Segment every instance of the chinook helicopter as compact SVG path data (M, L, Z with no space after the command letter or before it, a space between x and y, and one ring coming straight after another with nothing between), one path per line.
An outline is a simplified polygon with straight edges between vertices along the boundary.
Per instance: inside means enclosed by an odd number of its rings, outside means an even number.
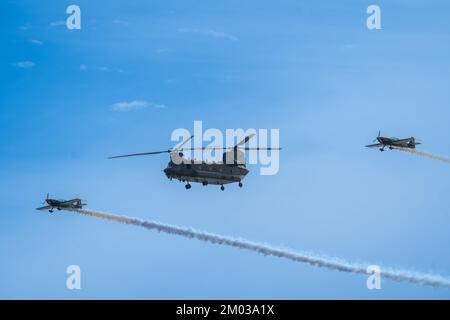
M281 148L275 148L241 147L255 135L253 134L247 136L233 147L224 148L220 147L188 148L182 148L194 137L193 135L178 146L172 149L162 151L139 153L122 155L109 157L108 159L114 159L127 157L153 155L168 153L170 156L170 160L167 166L163 171L169 180L175 179L186 183L185 188L191 190L191 183L200 183L204 186L211 185L219 185L222 191L225 189L224 184L238 183L239 188L243 186L242 181L249 171L246 167L245 162L245 156L243 150L281 150ZM222 156L222 162L210 162L194 160L184 157L183 151L189 150L225 150Z

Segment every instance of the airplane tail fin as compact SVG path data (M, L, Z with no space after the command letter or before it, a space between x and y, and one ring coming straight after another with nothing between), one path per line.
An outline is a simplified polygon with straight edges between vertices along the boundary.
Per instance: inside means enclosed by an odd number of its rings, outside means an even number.
M409 143L409 147L413 149L415 149L416 145L420 145L422 143L416 139L413 137L412 137L410 142Z

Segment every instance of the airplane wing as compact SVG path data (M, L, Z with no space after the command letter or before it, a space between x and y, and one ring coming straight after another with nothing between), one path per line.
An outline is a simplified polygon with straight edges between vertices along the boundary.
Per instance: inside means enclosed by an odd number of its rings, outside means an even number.
M51 206L45 206L41 207L35 209L37 210L48 210L52 208Z
M381 147L384 145L379 143L378 143L376 144L366 145L366 147L371 148Z
M64 201L58 204L58 207L61 208L78 208L79 206L83 206L87 204L81 203L83 202L79 199L74 199L70 200Z
M58 204L61 206L69 206L73 204L76 200L66 200L68 201L63 201Z
M413 138L405 138L407 139L402 139L396 140L392 142L394 145L397 144L402 144L407 143L414 140Z

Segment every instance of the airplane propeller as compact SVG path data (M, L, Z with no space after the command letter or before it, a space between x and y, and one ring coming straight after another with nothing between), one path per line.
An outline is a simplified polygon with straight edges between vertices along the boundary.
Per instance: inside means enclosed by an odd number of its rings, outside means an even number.
M49 193L47 193L46 198L43 202L42 204L45 205L46 204L48 199L49 199Z
M381 135L381 130L378 131L378 136L372 141L374 142L378 141L378 139Z

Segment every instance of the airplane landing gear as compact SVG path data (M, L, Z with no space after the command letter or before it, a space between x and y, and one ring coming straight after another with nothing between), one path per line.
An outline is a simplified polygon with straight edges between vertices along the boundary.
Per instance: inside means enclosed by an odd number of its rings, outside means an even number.
M385 151L384 148L382 148L378 149L382 152Z
M225 188L222 184L220 188L223 192Z
M191 185L189 183L185 185L185 187L187 190L191 188Z
M241 189L243 185L242 182L239 182L238 185Z

